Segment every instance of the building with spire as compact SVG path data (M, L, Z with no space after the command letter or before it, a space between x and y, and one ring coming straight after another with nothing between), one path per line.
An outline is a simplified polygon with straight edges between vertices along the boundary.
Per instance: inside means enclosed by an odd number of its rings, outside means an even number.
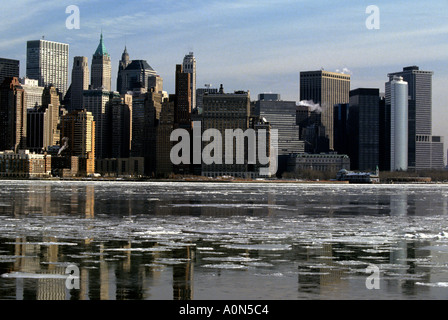
M123 73L122 73L127 67L130 63L131 62L129 56L127 49L126 45L123 54L121 60L120 59L118 68L117 85L117 91L122 91L121 89L123 86Z
M104 44L103 38L103 34L101 32L100 42L93 56L91 68L91 81L90 88L94 90L97 89L102 89L107 91L111 91L111 59L109 54Z
M154 83L154 80L157 76L157 72L148 64L146 60L130 60L128 52L126 47L125 47L122 58L119 62L117 81L117 91L121 94L125 94L131 91L139 90L143 87L144 91L149 91L150 87L150 84Z

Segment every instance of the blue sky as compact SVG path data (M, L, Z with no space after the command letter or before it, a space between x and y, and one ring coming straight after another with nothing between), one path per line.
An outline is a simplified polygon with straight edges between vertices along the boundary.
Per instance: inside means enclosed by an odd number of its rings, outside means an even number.
M299 71L323 69L331 71L349 69L352 76L351 88L374 87L384 91L387 73L401 71L404 66L417 65L422 69L434 71L433 86L433 134L444 136L448 145L448 93L446 89L448 81L448 2L444 1L326 0L279 0L275 1L259 0L208 0L129 0L123 1L105 0L17 0L8 7L3 6L0 15L0 57L21 59L21 76L25 73L26 40L40 39L44 34L46 39L70 43L70 64L77 55L91 57L97 46L102 28L106 46L111 55L114 89L118 62L126 43L131 59L145 59L164 79L164 89L173 94L175 65L182 62L184 55L193 50L197 60L198 87L208 82L217 87L222 83L226 91L249 90L254 100L260 92L279 92L284 100L298 100ZM64 26L68 15L65 10L68 5L77 5L80 10L80 30L69 30ZM365 12L368 5L376 5L380 10L380 30L368 30L364 24L369 15Z

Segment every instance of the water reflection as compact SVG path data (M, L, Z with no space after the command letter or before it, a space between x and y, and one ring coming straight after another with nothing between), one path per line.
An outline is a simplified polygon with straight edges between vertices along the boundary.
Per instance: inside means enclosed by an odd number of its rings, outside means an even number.
M445 235L437 240L438 233L448 231L446 219L433 219L447 213L446 190L416 187L405 189L339 187L335 189L318 187L209 184L205 185L141 184L49 183L37 184L25 183L9 185L8 191L2 190L0 201L0 238L0 299L75 300L121 300L168 299L183 300L225 298L230 299L303 299L447 298L442 284L448 283L448 249ZM381 292L366 289L366 268L373 264L381 269ZM80 289L66 289L65 270L72 263L80 268Z

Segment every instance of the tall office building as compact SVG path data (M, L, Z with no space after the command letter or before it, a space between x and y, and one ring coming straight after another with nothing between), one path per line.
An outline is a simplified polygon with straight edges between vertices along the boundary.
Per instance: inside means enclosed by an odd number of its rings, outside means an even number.
M390 145L391 163L390 167L391 171L408 171L408 138L409 140L408 131L409 126L408 123L408 83L398 76L394 76L393 79L386 83L386 105L390 106L390 141L391 141Z
M175 86L175 116L174 121L177 128L191 129L191 94L192 96L191 87L191 74L186 72L183 69L183 65L176 65Z
M122 58L119 62L117 81L117 90L120 94L124 94L131 91L137 90L141 88L148 90L155 85L160 85L155 78L158 77L157 72L148 64L146 60L130 60L128 52L126 46L122 56ZM161 78L157 79L160 80Z
M409 117L408 122L409 132L408 143L409 169L418 170L441 168L437 164L436 168L428 156L431 141L439 141L444 140L440 137L432 137L432 80L433 72L420 70L419 66L410 66L405 68L400 72L391 73L388 75L390 82L396 76L402 77L408 84L408 93L409 99L408 103L409 109ZM440 155L434 154L434 157L440 158Z
M156 158L156 175L162 177L167 177L173 173L173 164L170 156L171 150L174 144L170 139L170 136L174 129L174 96L170 94L169 98L164 99L161 108L160 114L159 123L156 130L157 134L157 142L156 149L157 147Z
M127 47L125 46L124 52L123 52L121 60L120 59L118 68L117 85L117 91L119 91L121 95L122 94L124 93L122 89L123 85L124 87L123 80L123 76L122 71L124 71L130 63L131 63L129 54L127 51Z
M79 157L79 163L80 171L86 174L91 174L95 173L95 122L92 113L82 109L77 109L61 117L61 139L65 139L64 142L66 150L69 156L74 156Z
M48 86L43 90L42 103L42 107L47 110L47 116L44 129L44 147L53 146L58 145L60 141L60 132L58 128L59 124L59 118L60 104L58 95L57 90L54 86Z
M296 123L296 110L297 106L295 101L284 101L280 100L280 95L266 94L260 94L255 106L255 116L259 116L262 120L264 118L270 125L272 130L277 128L279 137L278 146L278 156L293 154L291 153L302 153L305 151L304 142L300 140L299 132L300 128Z
M218 88L214 88L211 84L205 84L204 88L197 88L196 91L196 110L198 114L202 114L203 106L203 96L207 94L214 94L218 93Z
M69 45L62 43L40 39L42 40L27 41L27 58L26 75L28 78L38 80L38 85L42 87L53 85L58 89L61 101L68 89L68 85Z
M334 116L334 105L339 104L349 103L350 81L350 75L321 70L317 71L300 72L300 101L312 101L315 103L320 105L322 109L321 119L322 123L325 128L325 133L328 138L329 144L329 149L334 149L334 130L333 126Z
M249 166L246 160L243 164L238 164L236 160L236 144L233 145L232 156L233 164L226 164L225 157L226 151L226 147L224 139L224 134L227 129L235 130L240 129L244 132L249 128L250 122L250 111L251 107L250 92L240 91L233 93L221 93L204 95L203 100L202 127L203 133L209 129L217 129L223 136L221 145L215 142L215 148L213 153L218 156L221 155L221 159L217 159L211 164L202 163L202 176L214 177L226 175L230 175L236 177L248 177L250 174ZM203 144L203 151L207 147L211 142ZM245 148L245 155L247 155L247 148Z
M380 103L379 89L359 88L350 92L349 114L348 118L350 130L349 133L349 154L351 162L351 168L355 170L368 171L374 171L379 164L379 101Z
M191 108L192 110L196 108L197 107L196 96L196 60L193 52L188 53L190 54L185 55L183 62L183 69L185 73L189 73L190 75L191 100Z
M132 96L130 95L119 96L110 99L108 109L110 122L109 127L111 139L111 151L110 158L128 158L130 154L132 131ZM127 96L130 100L126 101Z
M15 77L19 78L19 74L20 62L19 60L12 59L0 58L0 85L1 85L5 78L11 77Z
M94 54L93 55L91 67L91 80L90 89L94 90L97 89L111 91L111 59L109 54L104 44L103 36L101 32L100 42Z
M42 99L44 88L45 87L42 87L38 86L38 80L30 79L25 77L20 79L20 82L25 93L25 98L26 108L33 108L37 106L41 106L42 104Z
M27 110L25 104L25 94L17 77L9 77L4 80L0 87L0 151L7 150L12 150L17 153L19 149L26 149L27 129Z
M112 92L105 90L86 90L83 94L83 105L86 110L92 113L95 123L95 156L99 159L104 159L110 156L111 139L110 134L108 117L109 115L109 102L112 98L121 96L116 92Z
M78 56L74 58L72 73L71 93L70 106L70 111L72 110L83 109L83 91L89 88L90 75L87 57Z
M150 78L158 76L156 72L145 60L133 60L125 69L119 72L120 84L121 82L121 87L117 87L117 90L122 94L141 88L148 90L149 86Z
M349 155L349 140L350 136L349 115L349 110L350 104L338 104L334 106L334 151L342 155Z

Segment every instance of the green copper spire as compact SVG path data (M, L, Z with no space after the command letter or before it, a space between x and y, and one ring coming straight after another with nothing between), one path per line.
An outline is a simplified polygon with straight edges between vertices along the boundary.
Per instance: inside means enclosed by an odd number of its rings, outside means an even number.
M94 56L109 56L109 55L103 41L103 35L101 31L100 42L94 54Z

